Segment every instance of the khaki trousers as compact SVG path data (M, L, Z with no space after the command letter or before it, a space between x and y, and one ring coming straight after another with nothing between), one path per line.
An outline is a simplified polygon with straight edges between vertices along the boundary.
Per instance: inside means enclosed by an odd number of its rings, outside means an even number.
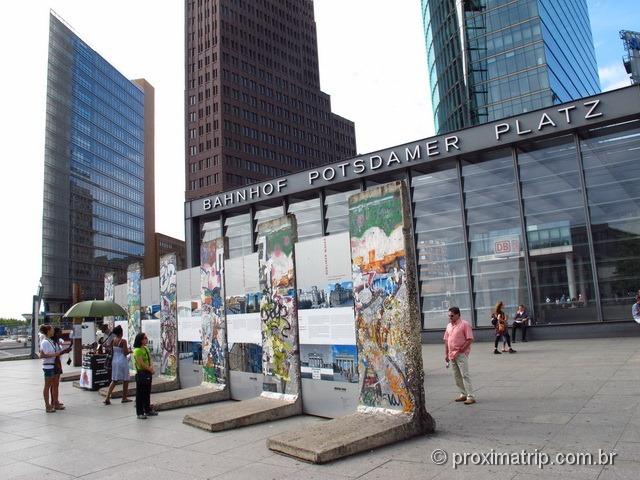
M456 358L451 361L453 372L456 384L462 395L469 397L473 397L473 390L469 373L469 365L468 354L460 353Z

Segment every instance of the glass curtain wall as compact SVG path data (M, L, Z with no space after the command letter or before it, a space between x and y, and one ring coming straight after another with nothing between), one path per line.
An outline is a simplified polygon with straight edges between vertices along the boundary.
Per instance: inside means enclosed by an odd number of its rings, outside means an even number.
M538 142L521 147L518 151L518 164L528 244L533 297L536 317L534 321L539 324L598 321L588 241L585 212L576 145L572 134L555 139Z
M605 321L626 320L631 319L631 308L640 287L640 121L624 123L588 131L585 139L580 142L587 192L603 315Z
M456 164L451 162L441 168L427 173L412 172L411 188L414 214L414 230L416 237L416 249L423 321L423 328L444 328L448 322L447 309L452 306L458 306L461 310L462 318L471 319L469 289L461 208L460 192Z
M528 282L525 267L524 250L515 179L514 163L511 151L505 149L467 158L462 161L462 171L465 207L467 223L473 294L477 326L490 326L490 315L496 303L501 300L508 315L512 317L519 303L530 304L528 296Z
M345 192L333 193L330 191L326 191L325 202L326 234L332 234L348 231L349 229L349 215L348 200L350 196L361 191L358 189L353 189Z
M225 235L228 239L229 251L229 258L234 258L243 256L253 252L253 248L251 242L251 217L250 213L247 213L225 218Z
M294 199L290 199L290 204L287 212L294 214L297 221L297 227L298 241L306 240L317 237L322 236L322 218L320 200L319 196L308 200L298 201Z
M202 235L202 242L209 241L213 240L221 236L221 224L219 219L214 221L209 221L204 223L201 229Z

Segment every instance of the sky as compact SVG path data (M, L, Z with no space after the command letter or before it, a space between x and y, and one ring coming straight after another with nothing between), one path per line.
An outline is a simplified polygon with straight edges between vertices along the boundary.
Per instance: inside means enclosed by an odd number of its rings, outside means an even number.
M3 226L0 241L4 270L0 277L0 317L21 318L21 314L30 311L31 296L36 293L41 270L42 207L47 54L50 8L63 18L81 38L128 78L146 78L155 88L155 133L156 231L183 239L184 165L184 145L183 0L30 0L4 2L0 10L0 60L3 68L0 77L0 150L4 169L0 182L0 221ZM428 83L420 0L315 0L321 89L331 95L332 111L355 122L358 154L365 153L434 135ZM617 32L622 29L640 30L640 16L633 0L588 0L603 91L629 84L622 65L623 46Z

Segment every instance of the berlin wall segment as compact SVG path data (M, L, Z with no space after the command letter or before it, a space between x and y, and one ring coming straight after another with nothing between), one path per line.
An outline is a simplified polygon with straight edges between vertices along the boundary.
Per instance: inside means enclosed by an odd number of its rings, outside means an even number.
M301 384L296 293L295 259L294 246L297 240L297 225L294 215L287 215L261 224L258 228L257 251L259 287L261 292L259 300L263 383L261 396L230 404L222 405L212 410L190 414L184 417L183 422L196 427L211 431L220 431L289 417L302 414Z
M263 395L269 396L272 392L283 396L288 399L297 401L300 393L300 369L297 308L294 245L297 240L296 230L296 221L293 214L259 225L258 239L259 279L262 296L260 300L260 310L262 341L262 361L265 377L263 385Z
M160 308L161 360L160 375L173 384L174 389L180 388L179 377L178 338L177 309L177 260L175 252L163 255L160 259L160 273L159 277L160 293Z
M225 305L224 286L224 263L227 250L225 237L202 242L201 249L200 283L201 287L202 351L203 374L202 383L215 385L222 389L227 388L228 380L228 361L226 324L224 316Z
M201 264L198 275L201 306L201 336L203 360L201 385L193 387L170 391L164 391L153 395L151 401L157 411L161 411L228 400L229 396L228 363L226 328L224 313L224 276L223 271L226 252L228 251L226 238L215 239L203 241L201 245Z
M332 420L301 432L289 432L267 439L267 446L272 450L316 463L323 463L435 430L435 421L426 411L423 381L423 372L413 239L411 235L409 201L406 187L403 182L394 182L352 195L349 199L349 229L351 241L352 277L355 300L356 332L359 368L359 399L356 413Z

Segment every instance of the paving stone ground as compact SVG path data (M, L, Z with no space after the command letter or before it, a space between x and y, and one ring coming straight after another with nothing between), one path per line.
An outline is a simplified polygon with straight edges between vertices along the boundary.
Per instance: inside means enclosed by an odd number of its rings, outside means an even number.
M46 415L41 399L42 373L39 360L0 362L0 479L155 479L343 479L515 479L640 479L640 338L631 338L542 341L515 344L516 354L493 355L491 343L474 344L471 356L471 371L478 402L470 407L452 401L457 394L451 372L444 367L443 348L439 345L423 345L428 409L437 422L437 433L320 466L312 465L273 453L266 448L266 438L282 431L305 428L326 420L308 415L219 433L208 432L182 424L184 414L209 409L210 405L168 411L144 421L136 419L132 405L116 402L103 407L99 393L74 389L70 383L61 384L61 398L68 408L64 411ZM614 465L548 465L541 469L535 465L461 465L454 469L451 462L466 455L470 462L489 461L499 453L519 454L523 451L534 457L555 461L557 455L592 453L597 458L599 449L606 454L615 451ZM444 451L448 457L445 465L434 465L432 454L441 459Z

